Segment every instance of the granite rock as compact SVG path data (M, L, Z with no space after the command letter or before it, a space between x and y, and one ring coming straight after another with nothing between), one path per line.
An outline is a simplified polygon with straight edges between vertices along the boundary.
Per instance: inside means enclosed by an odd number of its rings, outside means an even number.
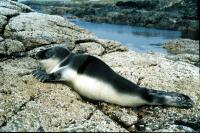
M10 18L0 14L0 29L3 29L2 38L0 42L0 56L0 62L0 131L24 131L42 132L65 131L97 131L102 132L115 131L120 131L124 132L131 131L160 131L165 130L180 131L198 131L200 106L199 74L199 68L193 65L183 62L170 60L162 55L151 53L139 53L132 51L128 51L126 47L122 44L116 41L99 39L88 30L81 28L59 16L43 14L34 12L26 13L32 10L30 8L22 4L8 0L1 0L0 7L7 8L21 12ZM131 108L126 108L102 102L98 103L94 103L83 98L71 88L63 83L42 83L37 81L31 74L32 71L41 67L40 65L32 56L41 49L43 49L57 45L69 48L70 51L88 53L94 55L102 60L111 67L114 71L137 84L144 87L167 91L174 91L186 94L194 100L195 106L190 109L183 109L172 107L150 106L146 106Z

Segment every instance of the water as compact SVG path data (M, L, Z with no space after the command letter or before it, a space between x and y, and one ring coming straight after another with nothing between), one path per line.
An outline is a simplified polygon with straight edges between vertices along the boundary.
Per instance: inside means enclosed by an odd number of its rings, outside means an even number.
M130 49L139 52L156 52L164 54L168 54L167 53L166 49L162 48L163 43L169 40L174 39L182 38L182 34L180 31L162 30L151 28L138 27L134 26L123 25L111 24L101 23L97 23L82 21L78 19L73 19L72 22L73 22L81 27L85 28L92 32L99 38L104 39L115 40L120 42L127 46ZM46 13L46 9L42 6L33 6L32 8L39 12L44 13ZM71 15L67 14L62 16L66 18L71 18Z
M101 23L97 23L87 22L79 20L74 20L73 22L81 27L85 28L94 33L98 37L104 39L116 40L123 43L125 45L130 49L133 50L140 52L157 52L165 54L167 54L167 51L163 48L162 47L163 43L171 39L176 39L181 38L181 32L177 31L166 30L162 30L150 28L139 27L123 25L111 24Z

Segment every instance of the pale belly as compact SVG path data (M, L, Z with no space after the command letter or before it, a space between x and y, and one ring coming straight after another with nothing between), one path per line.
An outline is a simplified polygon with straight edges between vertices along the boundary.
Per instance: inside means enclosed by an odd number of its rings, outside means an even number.
M132 94L127 94L120 92L119 92L113 88L113 86L106 83L102 81L100 81L94 78L86 76L77 76L77 77L74 81L74 89L81 95L94 100L98 100L123 106L136 106L146 104L147 102L140 97L136 95Z

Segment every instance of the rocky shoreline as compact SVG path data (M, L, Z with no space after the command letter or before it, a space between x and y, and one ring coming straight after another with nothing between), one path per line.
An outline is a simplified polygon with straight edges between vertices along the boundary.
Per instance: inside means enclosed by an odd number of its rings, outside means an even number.
M22 4L8 0L2 0L0 3L0 131L23 131L21 132L30 131L36 132L53 131L104 131L109 132L114 131L118 132L139 131L173 131L180 132L199 131L200 119L200 101L199 78L199 68L193 65L180 61L169 60L162 55L151 53L139 53L129 50L119 42L108 40L103 40L96 37L91 32L72 23L59 16L33 12L31 8ZM59 45L67 48L76 53L88 53L96 56L100 58L113 68L116 72L141 86L168 91L175 91L183 93L190 96L194 100L195 104L194 108L188 109L183 109L171 107L151 106L146 106L134 108L127 108L100 102L94 103L81 97L73 90L64 84L56 83L51 83L47 84L38 82L31 74L31 71L41 66L36 60L32 58L32 55L42 48Z
M35 9L42 10L42 12L46 12L48 14L58 14L62 16L66 14L70 14L87 21L94 22L106 23L117 24L121 24L137 26L155 28L163 29L178 30L183 32L183 36L189 37L195 39L199 39L198 35L199 33L199 23L197 9L198 11L197 0L187 1L189 0L144 0L114 1L112 0L108 1L104 0L100 1L90 1L88 0L84 1L78 0L75 2L60 2L50 1L44 2L46 1L35 0L37 1L29 1L23 2ZM40 6L45 6L45 8L40 8Z

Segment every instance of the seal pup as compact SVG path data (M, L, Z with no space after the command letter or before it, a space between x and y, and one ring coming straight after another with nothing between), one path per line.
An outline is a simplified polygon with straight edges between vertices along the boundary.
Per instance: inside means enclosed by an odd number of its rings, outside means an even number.
M46 71L40 70L34 70L32 73L35 78L42 82L60 81L64 81L77 92L82 96L94 100L102 101L119 105L124 106L128 106L130 107L144 105L161 105L174 106L184 108L189 108L193 107L194 103L187 95L182 94L175 92L168 92L151 89L148 89L144 87L140 87L134 83L121 76L115 72L104 62L96 57L92 56L88 54L79 54L71 53L68 49L61 47L58 46L39 51L34 57L40 62L41 62L45 70Z

